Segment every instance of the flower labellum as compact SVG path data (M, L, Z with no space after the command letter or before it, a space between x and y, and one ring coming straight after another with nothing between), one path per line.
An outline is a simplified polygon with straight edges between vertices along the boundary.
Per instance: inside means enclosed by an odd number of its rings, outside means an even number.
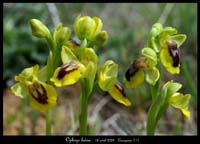
M130 78L133 76L134 76L135 73L141 68L147 67L146 66L146 65L144 61L145 61L145 58L143 57L139 57L141 58L136 59L128 68L125 74L125 76L128 82L129 80L130 82Z
M179 65L180 61L180 51L178 47L177 48L177 43L174 41L168 41L167 43L169 52L171 57L172 57L173 61L173 66L176 67Z
M43 85L38 83L38 82L35 81L33 84L28 86L29 92L30 94L38 103L43 104L48 104L47 99L48 101L47 93Z
M58 87L70 85L75 83L78 82L78 81L82 75L85 71L85 69L84 65L76 61L71 61L69 62L64 64L60 67L57 68L54 73L52 78L50 80Z

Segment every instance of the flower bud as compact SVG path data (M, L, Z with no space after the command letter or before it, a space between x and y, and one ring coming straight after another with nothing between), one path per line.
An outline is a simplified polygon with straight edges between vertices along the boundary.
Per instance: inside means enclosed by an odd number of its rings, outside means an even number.
M30 22L32 32L32 36L33 35L40 38L47 38L47 40L50 36L50 33L47 27L40 21L36 19L31 19Z
M84 16L82 17L78 17L75 22L75 30L76 34L80 40L83 40L85 37L88 41L89 40L95 39L94 38L101 30L103 24L102 23L101 19L100 19L96 17L92 18L88 16Z
M102 31L98 34L97 34L94 41L95 45L99 46L103 46L106 42L108 38L108 35L106 31Z
M60 45L66 44L71 34L71 29L67 27L63 27L61 22L57 27L54 32L54 40L55 40L57 44L62 44Z
M155 37L160 34L163 28L162 24L158 23L155 23L152 27L150 34L152 37Z

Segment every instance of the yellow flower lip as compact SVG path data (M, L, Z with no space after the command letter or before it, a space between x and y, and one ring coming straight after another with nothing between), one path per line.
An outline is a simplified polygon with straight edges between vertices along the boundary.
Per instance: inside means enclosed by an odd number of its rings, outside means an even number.
M108 91L109 93L112 97L114 99L118 102L125 105L126 106L130 106L131 104L131 103L127 97L123 87L122 87L118 81L116 81L116 82L110 90Z
M129 80L130 82L131 77L133 77L138 70L142 68L145 68L146 66L146 62L145 64L146 58L145 57L141 57L137 59L128 67L128 68L125 74L125 76L128 82Z
M126 94L123 87L120 87L122 86L118 83L115 83L114 85L115 89L116 87L117 89L122 95L122 96L126 97Z
M180 51L178 47L177 48L177 43L174 41L170 41L172 40L168 41L167 40L168 50L169 51L171 58L172 56L173 61L173 65L174 67L178 67L178 66L180 62Z
M55 83L54 84L58 87L64 86L71 85L77 82L78 82L78 80L82 77L85 72L85 66L81 63L77 61L72 61L68 62L64 64L60 67L56 68L56 69L51 79L49 80Z
M78 69L79 67L78 63L70 62L66 64L65 64L62 66L61 67L57 77L60 81L66 74L70 74L69 73L74 71Z
M43 85L35 81L34 83L33 81L33 84L28 86L28 89L30 94L38 103L43 104L48 104L48 103L47 99L48 101L47 92L45 89Z

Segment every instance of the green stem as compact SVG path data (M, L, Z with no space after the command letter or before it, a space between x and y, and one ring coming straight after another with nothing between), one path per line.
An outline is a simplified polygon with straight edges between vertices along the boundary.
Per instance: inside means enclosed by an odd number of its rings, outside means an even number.
M51 109L49 109L46 113L46 135L51 135Z
M87 101L82 94L81 103L81 111L79 119L80 127L80 135L87 135L87 113L88 105Z
M81 82L81 89L82 87L81 92L82 92L81 94L80 101L79 116L80 131L80 135L87 135L87 118L88 102L88 96L87 89L86 80L82 79Z
M154 135L157 122L159 118L158 118L160 107L161 101L159 99L161 98L158 98L159 94L160 87L161 75L161 71L160 62L158 61L157 67L160 73L160 76L158 80L154 86L150 86L152 99L152 103L149 110L147 120L147 127L146 129L147 135Z

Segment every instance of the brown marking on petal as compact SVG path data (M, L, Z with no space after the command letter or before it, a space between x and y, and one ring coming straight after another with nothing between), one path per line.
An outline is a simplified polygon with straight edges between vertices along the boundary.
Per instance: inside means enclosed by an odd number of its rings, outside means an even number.
M65 75L71 73L69 72L73 72L73 71L78 69L79 67L78 63L76 63L72 61L72 62L67 63L61 66L60 70L57 77L59 80L63 78Z
M43 85L37 82L34 82L33 84L28 87L29 88L29 92L30 94L38 103L43 104L48 104L48 103L47 99L48 101L47 93Z
M130 79L139 69L134 66L134 63L132 63L127 70L125 74L125 76L128 82L129 80L130 82Z
M169 51L171 58L172 56L173 62L173 66L176 67L179 65L180 61L180 51L178 47L176 42L174 41L168 41L167 43L168 47L168 51Z
M114 85L117 89L122 95L122 96L126 97L126 94L123 87L118 83L117 83Z
M128 67L128 68L125 74L125 76L128 82L129 80L130 82L130 78L133 76L134 76L135 73L141 68L143 68L147 66L146 62L146 58L145 57L141 57L137 59Z
M68 40L74 45L78 47L80 47L80 44L76 41L72 39Z

